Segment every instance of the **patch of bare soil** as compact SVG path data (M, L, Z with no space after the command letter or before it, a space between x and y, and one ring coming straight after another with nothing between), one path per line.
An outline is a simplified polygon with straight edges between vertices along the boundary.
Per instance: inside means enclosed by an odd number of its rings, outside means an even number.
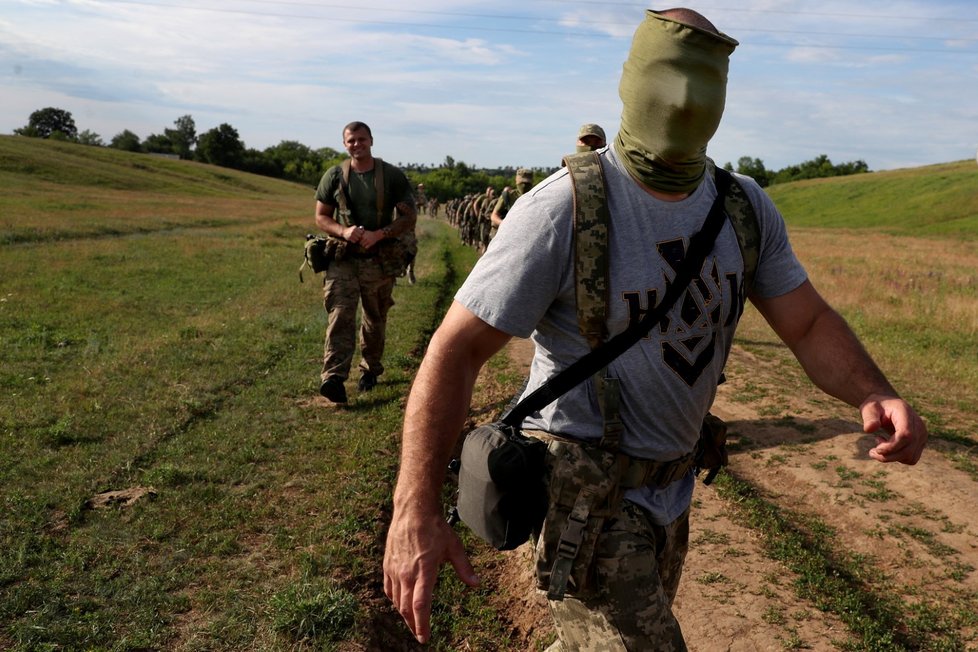
M955 632L968 650L977 649L978 633L978 530L972 513L978 503L978 483L932 447L916 467L879 464L866 455L876 440L862 433L858 412L797 381L797 372L787 372L782 358L759 359L736 346L728 366L729 383L722 385L713 412L728 422L732 435L731 472L755 485L768 500L789 511L817 518L832 528L840 551L862 556L871 568L873 586L914 605L924 603L940 616L966 612ZM718 497L716 490L698 483L691 515L691 545L675 608L691 651L840 650L850 635L840 619L797 596L792 585L799 578L781 563L765 556L758 533L745 525L730 504ZM499 587L497 601L512 622L514 649L541 650L553 635L545 600L534 591L527 546L511 553L490 553L477 557L478 571ZM527 340L513 340L509 351L514 361L525 371L533 349Z

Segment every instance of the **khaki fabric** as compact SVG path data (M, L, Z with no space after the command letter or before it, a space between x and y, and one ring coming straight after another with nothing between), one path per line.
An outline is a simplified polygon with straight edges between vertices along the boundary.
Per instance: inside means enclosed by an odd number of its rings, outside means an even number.
M674 193L690 192L698 186L704 175L707 144L718 128L724 107L729 58L738 43L726 35L713 33L675 21L649 10L635 34L629 55L624 65L619 90L623 105L621 126L614 146L632 176L653 189Z
M392 294L396 278L386 274L376 258L360 259L352 258L347 260L334 262L325 273L324 284L324 305L328 315L328 323L324 348L324 358L321 380L334 376L344 380L349 376L355 351L357 336L357 317L358 303L362 305L359 334L362 361L359 366L362 371L368 371L378 376L384 372L382 357L384 352L387 315L394 302Z
M582 598L568 597L560 601L548 601L559 639L549 650L556 652L683 652L687 650L680 626L671 609L678 588L683 564L688 548L689 530L688 511L668 526L654 526L641 508L625 501L619 517L611 522L598 540L596 572L598 592Z

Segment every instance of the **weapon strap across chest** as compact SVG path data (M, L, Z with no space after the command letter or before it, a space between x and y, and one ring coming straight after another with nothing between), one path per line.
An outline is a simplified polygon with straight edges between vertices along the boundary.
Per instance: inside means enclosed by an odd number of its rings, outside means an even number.
M640 321L631 323L625 330L604 341L528 395L503 416L501 421L505 424L518 429L526 417L548 405L577 385L598 372L641 339L657 324L665 318L668 312L699 272L712 249L725 220L724 202L723 198L733 177L725 171L716 178L718 193L700 230L690 237L689 246L672 282L668 283L661 301L653 308L649 309ZM580 193L575 189L575 198Z
M349 192L349 181L352 165L352 159L348 158L341 163L341 190L338 197L339 206L343 220L347 220L350 215L349 207L351 203ZM374 157L374 184L376 196L377 223L381 225L383 221L384 207L384 185L383 162L380 158ZM350 225L344 223L344 227Z
M593 350L607 339L606 317L609 311L610 262L608 241L610 216L605 179L599 156L594 152L584 152L568 156L564 160L572 181L574 209L575 282L579 331ZM723 202L722 209L734 228L744 264L743 282L746 294L752 288L759 257L759 229L754 209L742 187L730 173L709 161L705 173L713 175L717 182L718 196ZM721 191L720 177L726 177Z

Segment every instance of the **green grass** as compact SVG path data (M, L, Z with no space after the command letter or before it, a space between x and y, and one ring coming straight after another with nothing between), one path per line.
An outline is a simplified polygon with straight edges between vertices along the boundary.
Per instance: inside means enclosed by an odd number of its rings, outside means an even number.
M312 230L312 189L223 169L97 148L0 136L0 393L0 649L19 650L312 650L358 645L366 649L418 649L382 594L380 565L395 473L404 400L427 342L476 257L443 222L422 221L417 285L397 284L382 385L366 396L351 388L348 408L327 407L317 396L324 318L318 277L297 282L305 232ZM818 524L782 520L744 484L729 489L760 532L771 532L771 547L806 579L799 591L814 604L844 613L869 649L897 649L881 643L953 645L961 612L937 618L926 601L912 606L913 622L896 627L883 587L869 586L841 551L829 550ZM942 322L934 332L867 317L855 323L874 349L902 343L901 356L881 358L924 407L941 416L953 393L965 404L975 396L973 342ZM433 649L513 650L504 618L492 609L495 586L467 590L446 568L437 587ZM975 469L969 430L945 415L939 433L960 467ZM488 367L499 388L478 410L497 411L522 378L500 355ZM973 238L975 227L937 206L923 218L925 234L938 236L937 223L955 224L955 240ZM93 509L88 501L100 492L137 487L154 489L132 505ZM948 294L968 298L973 291L963 263L947 272ZM885 500L885 487L875 478L850 477L834 459L841 481L857 484L873 499ZM919 171L922 187L945 187L958 168ZM893 227L911 233L909 217L920 207L894 202ZM783 355L757 334L754 345L767 360ZM793 192L812 193L804 184L790 184L783 199L791 207ZM953 580L970 572L950 559L947 572ZM901 529L898 534L935 546L922 532ZM703 583L724 583L730 579L720 575L698 578ZM723 532L703 535L722 545ZM866 174L858 183L886 177Z
M978 168L972 159L959 162L826 179L819 179L776 185L767 189L791 227L815 227L825 229L872 230L901 235L951 237L974 240L978 231Z

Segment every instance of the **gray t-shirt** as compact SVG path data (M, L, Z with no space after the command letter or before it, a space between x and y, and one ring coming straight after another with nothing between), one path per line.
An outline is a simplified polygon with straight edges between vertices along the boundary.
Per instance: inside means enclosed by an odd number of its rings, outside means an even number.
M743 306L742 285L743 263L733 226L726 222L698 277L670 310L665 327L658 328L608 365L608 375L619 379L621 388L622 450L635 457L667 461L683 456L695 447L702 421L713 400ZM565 167L518 199L489 246L455 297L481 320L513 336L530 337L536 346L526 394L587 353L590 347L579 331L576 311L571 180ZM600 152L607 183L610 214L610 307L606 328L613 337L660 300L666 282L675 276L674 265L683 258L690 236L701 228L717 192L710 176L686 199L672 203L650 196L628 175L611 147ZM807 277L789 245L783 220L766 194L750 178L738 176L755 208L760 227L761 247L753 292L761 297L777 297L798 287ZM523 426L581 439L601 439L602 420L593 381L585 381L525 421ZM688 507L694 485L691 476L663 490L631 490L626 497L646 507L661 525L672 521Z

